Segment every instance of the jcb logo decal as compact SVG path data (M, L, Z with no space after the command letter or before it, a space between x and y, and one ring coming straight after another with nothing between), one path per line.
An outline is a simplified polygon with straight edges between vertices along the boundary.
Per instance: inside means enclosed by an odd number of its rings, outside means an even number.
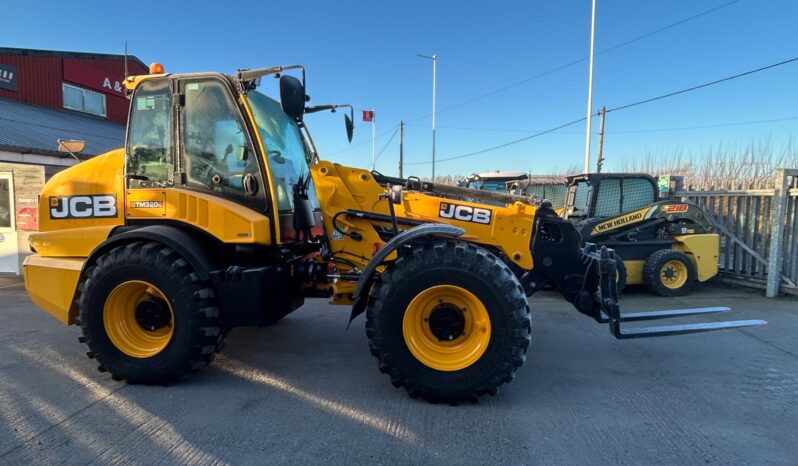
M94 218L111 218L117 216L116 195L77 195L75 196L58 196L49 198L50 214L51 219L71 219Z
M482 224L490 224L492 213L491 209L480 208L443 202L440 204L439 217Z
M665 213L680 213L685 212L689 209L687 204L670 204L662 207L662 211Z

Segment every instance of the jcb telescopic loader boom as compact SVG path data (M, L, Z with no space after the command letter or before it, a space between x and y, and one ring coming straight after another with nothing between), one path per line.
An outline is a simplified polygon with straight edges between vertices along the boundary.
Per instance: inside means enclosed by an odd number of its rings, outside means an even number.
M352 305L351 319L365 311L368 341L382 371L412 396L452 403L472 401L510 381L524 361L530 338L530 316L526 295L551 281L580 311L609 326L618 338L704 331L763 323L752 321L622 330L620 322L663 317L661 313L626 316L619 314L615 294L615 264L611 250L582 246L574 225L523 197L497 193L471 193L506 204L494 207L439 197L440 187L414 179L400 179L320 160L303 118L305 113L328 107L306 107L304 71L299 65L239 71L235 77L218 73L146 75L126 79L131 101L126 147L86 161L54 176L41 192L41 232L31 238L34 254L25 261L25 285L34 302L64 323L80 325L89 356L116 379L159 384L180 381L208 363L220 348L227 328L271 324L302 305L306 296L329 296L335 304ZM256 90L262 77L280 75L280 104ZM302 81L283 73L292 69L302 70Z

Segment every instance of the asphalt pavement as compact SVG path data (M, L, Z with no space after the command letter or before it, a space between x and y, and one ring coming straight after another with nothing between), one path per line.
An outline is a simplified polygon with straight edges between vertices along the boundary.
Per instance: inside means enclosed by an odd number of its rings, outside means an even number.
M768 326L703 334L630 341L616 341L604 327L579 314L554 293L548 292L530 299L533 316L533 340L526 364L511 384L477 404L453 407L411 399L377 371L376 361L369 353L361 316L347 332L348 309L314 299L276 325L259 329L235 329L228 335L226 347L212 365L187 382L170 387L129 385L113 381L85 356L86 348L77 341L79 329L62 325L30 303L18 279L0 278L0 465L35 464L511 464L798 464L798 300L764 298L759 293L713 285L703 287L689 297L670 300L631 290L621 301L625 311L727 305L735 309L728 318L769 320Z

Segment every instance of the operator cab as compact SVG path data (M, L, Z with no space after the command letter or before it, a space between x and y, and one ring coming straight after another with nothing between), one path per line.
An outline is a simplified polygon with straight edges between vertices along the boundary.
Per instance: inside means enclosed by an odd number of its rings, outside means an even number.
M305 112L304 69L302 82L292 76L280 76L281 103L256 90L264 74L280 75L281 70L302 67L290 66L238 72L236 77L220 73L176 74L160 74L134 78L126 143L126 189L135 196L136 191L173 189L204 193L233 202L270 218L272 227L278 223L281 242L306 239L321 232L319 203L312 185L309 167L316 154L302 119ZM163 208L163 201L133 204L142 208ZM347 117L347 131L351 138L351 118ZM339 106L309 107L314 111Z
M567 193L565 207L563 214L564 218L583 221L589 219L612 217L648 206L658 200L656 180L650 175L639 173L629 174L583 174L566 177Z

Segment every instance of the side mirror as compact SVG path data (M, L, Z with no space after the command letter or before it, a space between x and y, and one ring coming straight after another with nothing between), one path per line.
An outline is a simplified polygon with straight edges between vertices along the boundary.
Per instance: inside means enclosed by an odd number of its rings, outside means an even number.
M284 113L298 121L302 121L305 108L306 97L305 90L301 82L295 77L287 75L282 75L279 82L281 106Z
M75 154L82 152L85 148L85 141L79 140L68 140L58 139L58 151L62 153Z
M84 150L85 146L85 141L79 140L70 140L58 139L58 150L59 152L68 154L72 157L79 162L81 161L76 155Z
M354 124L352 119L349 115L345 115L345 124L348 141L350 143L351 143L353 138Z

